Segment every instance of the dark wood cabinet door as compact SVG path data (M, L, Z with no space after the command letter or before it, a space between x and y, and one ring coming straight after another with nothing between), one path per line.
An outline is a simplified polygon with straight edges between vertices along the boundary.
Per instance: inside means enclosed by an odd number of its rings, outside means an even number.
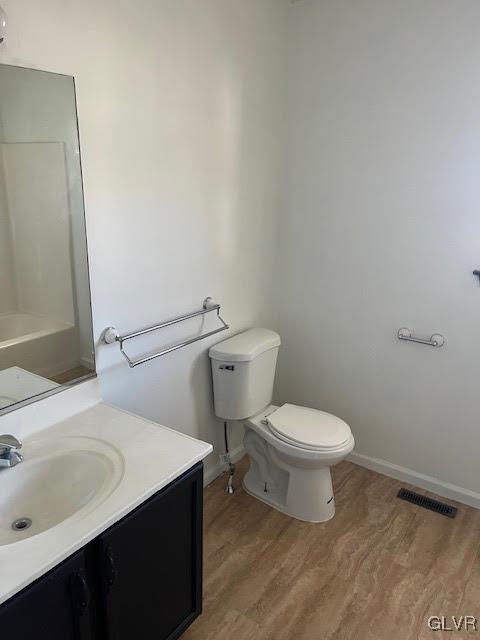
M99 554L101 578L106 616L106 632L108 640L172 640L179 637L192 621L201 613L202 591L202 515L203 465L199 464L153 497L114 526L99 538Z
M86 577L84 554L83 550L67 560L0 607L0 638L20 640L91 640L89 603L90 597Z

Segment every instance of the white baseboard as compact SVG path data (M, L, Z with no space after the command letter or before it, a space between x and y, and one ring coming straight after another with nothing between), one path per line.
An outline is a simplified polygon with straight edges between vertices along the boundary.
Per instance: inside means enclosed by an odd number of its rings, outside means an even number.
M419 487L423 489L437 494L442 497L452 500L480 509L480 493L469 490L450 483L445 482L433 477L422 474L408 468L402 467L384 460L371 457L354 452L347 457L350 461L358 465L409 484Z
M210 484L227 469L226 465L218 460L217 464L216 464L206 470L204 474L204 488ZM242 444L237 447L231 452L231 458L234 463L238 462L246 453L243 444Z

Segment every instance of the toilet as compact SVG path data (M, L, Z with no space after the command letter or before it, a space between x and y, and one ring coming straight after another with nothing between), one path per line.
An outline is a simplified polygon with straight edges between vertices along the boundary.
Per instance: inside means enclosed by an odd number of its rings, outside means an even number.
M250 494L282 512L300 520L316 523L324 522L334 517L335 509L330 467L344 459L354 449L354 439L349 426L343 420L329 413L288 403L279 407L271 404L277 358L281 340L277 333L267 329L253 328L212 346L209 352L212 367L215 413L221 420L243 424L245 428L244 445L250 459L250 467L243 481L244 489Z

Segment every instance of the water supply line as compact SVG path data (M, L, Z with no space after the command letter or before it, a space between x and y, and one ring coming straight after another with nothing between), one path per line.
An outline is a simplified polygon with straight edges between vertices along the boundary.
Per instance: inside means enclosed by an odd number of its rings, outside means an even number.
M228 429L227 420L224 423L224 432L225 450L224 459L228 466L228 470L229 476L227 484L225 488L225 492L232 496L235 491L233 484L233 479L235 472L235 466L232 462L229 450L228 439Z

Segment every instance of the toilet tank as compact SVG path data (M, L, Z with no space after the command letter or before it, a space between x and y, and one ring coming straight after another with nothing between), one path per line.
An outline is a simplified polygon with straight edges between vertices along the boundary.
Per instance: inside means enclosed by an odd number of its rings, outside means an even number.
M280 337L276 332L266 329L257 328L246 331L219 343L210 348L209 355L211 359L213 382L215 414L225 420L241 420L254 416L271 403L278 351L281 342Z

